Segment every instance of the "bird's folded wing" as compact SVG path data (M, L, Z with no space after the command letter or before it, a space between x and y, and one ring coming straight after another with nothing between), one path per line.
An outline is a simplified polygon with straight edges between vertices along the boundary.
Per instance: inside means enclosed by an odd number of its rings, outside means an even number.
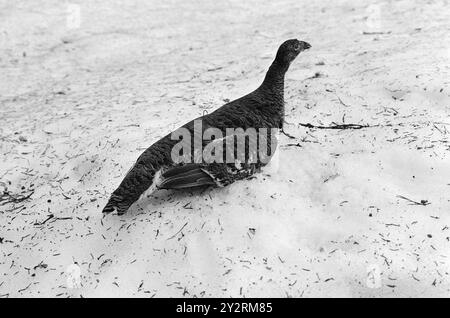
M211 176L204 171L198 164L187 164L187 165L176 167L171 168L162 174L158 182L157 187L163 189L180 189L200 186L209 185L214 185L216 184Z

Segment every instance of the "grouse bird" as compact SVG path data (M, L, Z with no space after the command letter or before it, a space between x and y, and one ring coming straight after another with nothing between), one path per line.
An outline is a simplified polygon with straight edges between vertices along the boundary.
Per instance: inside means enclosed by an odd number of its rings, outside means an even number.
M234 139L229 143L230 137L234 138L235 132L227 133L232 128L239 128L243 130L254 128L279 129L283 132L284 112L284 77L292 61L297 57L299 53L312 47L309 43L295 39L285 41L279 48L276 56L267 73L262 84L254 91L249 94L224 105L213 112L192 120L178 129L190 133L189 137L185 141L189 151L182 151L184 158L191 158L191 162L175 160L173 154L174 147L180 143L180 138L174 138L172 133L165 136L146 149L139 157L118 187L112 194L102 212L109 213L115 211L119 214L125 213L131 205L143 195L159 189L180 189L201 186L212 186L223 187L237 180L248 178L266 164L268 160L263 160L258 154L256 160L249 149L247 137L244 152L243 160L238 160L222 162L218 160L210 162L194 158L200 153L191 144L189 149L190 140L197 146L195 139L190 137L196 135L196 123L200 125L200 135L204 134L208 128L214 128L216 132L223 133L226 137L216 138L202 138L200 151L205 147L223 145L236 156L236 143ZM268 146L269 160L274 151L273 142L274 134L269 133L265 139L258 134L258 142L265 141Z

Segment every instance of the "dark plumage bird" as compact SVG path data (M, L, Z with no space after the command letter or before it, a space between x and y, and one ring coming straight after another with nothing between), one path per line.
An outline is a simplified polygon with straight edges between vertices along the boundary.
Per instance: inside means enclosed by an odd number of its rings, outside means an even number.
M112 194L108 202L104 208L102 213L109 213L116 210L118 214L122 214L145 193L151 192L157 189L178 189L209 185L223 187L237 180L248 178L260 169L266 162L260 158L249 160L250 153L248 146L245 146L245 157L244 161L224 162L207 162L203 160L187 163L181 163L174 161L172 151L174 147L181 140L174 140L171 133L160 139L143 152L129 171L119 186ZM251 128L283 129L284 115L284 77L291 63L299 53L310 48L310 44L295 39L291 39L284 42L279 48L275 58L268 71L262 84L254 91L249 94L228 103L211 113L193 120L179 128L189 132L194 136L195 122L200 123L202 132L209 128L216 128L226 136L215 140L201 140L202 147L216 143L222 143L227 147L238 148L234 140L230 145L225 142L231 137L226 131L230 128L240 128L244 130ZM194 157L194 139L192 139L191 148L192 152L187 154ZM273 154L275 149L270 149L271 143L267 142L269 155ZM267 138L271 140L274 136L269 133ZM262 138L258 136L258 141Z

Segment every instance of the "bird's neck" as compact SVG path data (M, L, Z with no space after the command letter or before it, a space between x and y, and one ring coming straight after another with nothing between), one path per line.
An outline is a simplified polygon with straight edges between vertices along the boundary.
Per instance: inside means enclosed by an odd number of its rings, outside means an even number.
M284 95L284 80L285 74L289 67L289 65L285 63L279 62L276 58L271 65L266 75L264 80L259 89L270 94L275 95L279 95L282 99Z

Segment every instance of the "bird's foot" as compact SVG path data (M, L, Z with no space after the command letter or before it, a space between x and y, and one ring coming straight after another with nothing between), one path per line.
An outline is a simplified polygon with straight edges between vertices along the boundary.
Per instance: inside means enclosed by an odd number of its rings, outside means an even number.
M288 137L288 138L292 139L296 139L296 137L291 135L284 131L284 129L281 129L281 133Z

